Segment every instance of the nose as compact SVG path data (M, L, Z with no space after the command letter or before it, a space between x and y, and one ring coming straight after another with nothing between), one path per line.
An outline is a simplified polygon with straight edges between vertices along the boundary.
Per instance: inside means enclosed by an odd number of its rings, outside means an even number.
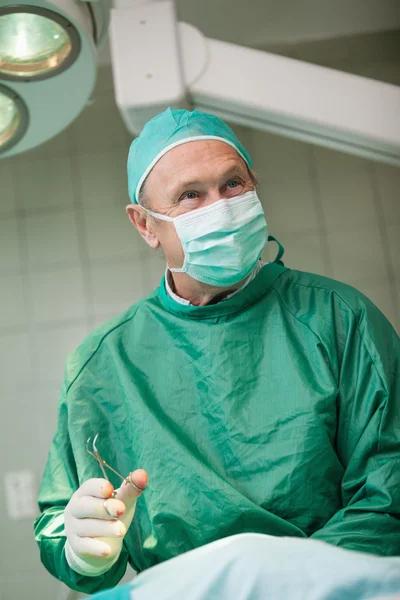
M218 187L214 188L210 188L207 192L206 198L205 199L204 206L207 206L212 204L224 198L224 196L220 191Z

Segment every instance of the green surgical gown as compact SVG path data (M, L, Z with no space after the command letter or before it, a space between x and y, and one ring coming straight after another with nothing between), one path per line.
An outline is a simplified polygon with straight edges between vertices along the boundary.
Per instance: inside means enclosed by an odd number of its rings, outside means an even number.
M257 277L240 293L220 303L203 307L182 306L167 295L163 281L159 289L92 333L68 359L59 408L58 428L49 455L39 497L41 513L34 526L42 560L49 571L72 588L88 593L116 585L125 572L127 561L139 572L191 549L240 532L257 532L280 536L314 537L341 547L384 555L400 555L400 416L399 339L389 322L367 298L349 286L315 275L290 270L274 262L263 267ZM149 486L138 501L136 515L125 539L120 560L105 574L94 578L77 575L65 561L63 511L74 491L87 479L102 476L97 462L85 452L86 439L99 432L99 452L114 468L126 475L137 467L148 470Z

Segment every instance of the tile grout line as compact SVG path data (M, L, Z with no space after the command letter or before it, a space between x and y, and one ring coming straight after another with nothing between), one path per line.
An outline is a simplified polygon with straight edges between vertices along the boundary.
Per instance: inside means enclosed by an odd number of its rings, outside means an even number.
M0 269L0 278L4 278L11 277L17 274L28 271L31 273L42 275L48 273L56 272L63 270L77 269L81 266L80 261L70 262L66 260L62 260L54 263L28 267L24 265L17 270L11 267L10 270ZM126 253L121 253L107 256L103 256L95 259L88 259L89 268L96 268L105 266L128 265L132 264L132 257L127 257ZM153 257L146 254L138 254L137 261L139 263L146 259L152 259Z
M85 314L86 324L89 329L93 328L94 319L93 284L91 274L88 248L87 246L84 217L84 208L81 196L81 175L79 167L78 151L72 149L70 145L70 138L69 141L69 149L68 156L70 157L71 165L72 180L71 184L74 197L74 213L77 231L78 245L78 252L83 278L83 288L85 299Z
M57 329L85 325L86 323L86 318L68 318L66 319L61 319L46 321L40 321L32 325L32 331L35 332L39 329L41 332L48 331L52 331ZM27 327L22 325L12 325L8 326L0 326L0 337L6 337L10 335L27 332Z
M315 209L317 216L317 220L319 227L319 233L323 256L322 254L323 263L330 278L334 276L333 264L328 241L327 229L321 196L321 191L319 183L317 165L315 155L315 148L311 145L308 149L308 167L310 183L312 191L312 196Z
M39 373L38 353L36 350L36 340L34 324L33 299L33 293L31 273L27 267L29 258L27 239L26 219L22 218L18 211L20 202L18 193L19 187L18 181L19 181L17 165L15 161L12 166L12 177L15 194L16 220L18 235L18 244L20 256L20 264L19 273L22 279L23 291L23 297L25 310L26 328L30 350L30 364L32 371L31 375L34 382L37 383L37 373Z
M377 217L377 224L381 240L382 248L385 261L385 266L387 278L389 285L389 291L394 307L394 313L398 326L400 326L400 318L399 301L396 284L396 277L395 270L392 258L391 249L389 243L383 206L375 164L371 163L368 169L368 173L373 194L374 204Z

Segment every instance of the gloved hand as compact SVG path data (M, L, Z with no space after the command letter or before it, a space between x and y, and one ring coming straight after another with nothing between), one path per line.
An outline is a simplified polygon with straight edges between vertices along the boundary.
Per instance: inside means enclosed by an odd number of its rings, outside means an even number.
M64 514L65 531L67 538L65 549L66 560L71 568L82 575L95 576L102 574L109 570L118 559L121 551L124 536L129 528L135 513L136 501L142 492L136 490L125 481L117 491L115 498L111 498L114 489L111 483L104 479L89 479L74 494L65 509ZM143 491L147 485L148 477L146 471L139 469L129 475L130 480ZM106 509L104 504L106 500Z

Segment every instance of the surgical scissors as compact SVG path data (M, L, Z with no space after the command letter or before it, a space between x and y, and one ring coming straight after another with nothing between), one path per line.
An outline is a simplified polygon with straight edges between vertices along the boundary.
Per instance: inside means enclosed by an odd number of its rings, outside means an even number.
M91 438L89 437L86 444L86 449L89 454L95 458L99 465L103 474L104 478L108 481L110 481L106 473L105 468L109 469L115 474L123 481L127 484L130 484L132 488L140 492L144 491L137 486L128 478L124 477L106 462L101 456L97 448L96 443L99 437L99 433L97 433L94 438L92 444L93 451L89 446L91 442ZM117 493L115 490L110 497L115 498Z

